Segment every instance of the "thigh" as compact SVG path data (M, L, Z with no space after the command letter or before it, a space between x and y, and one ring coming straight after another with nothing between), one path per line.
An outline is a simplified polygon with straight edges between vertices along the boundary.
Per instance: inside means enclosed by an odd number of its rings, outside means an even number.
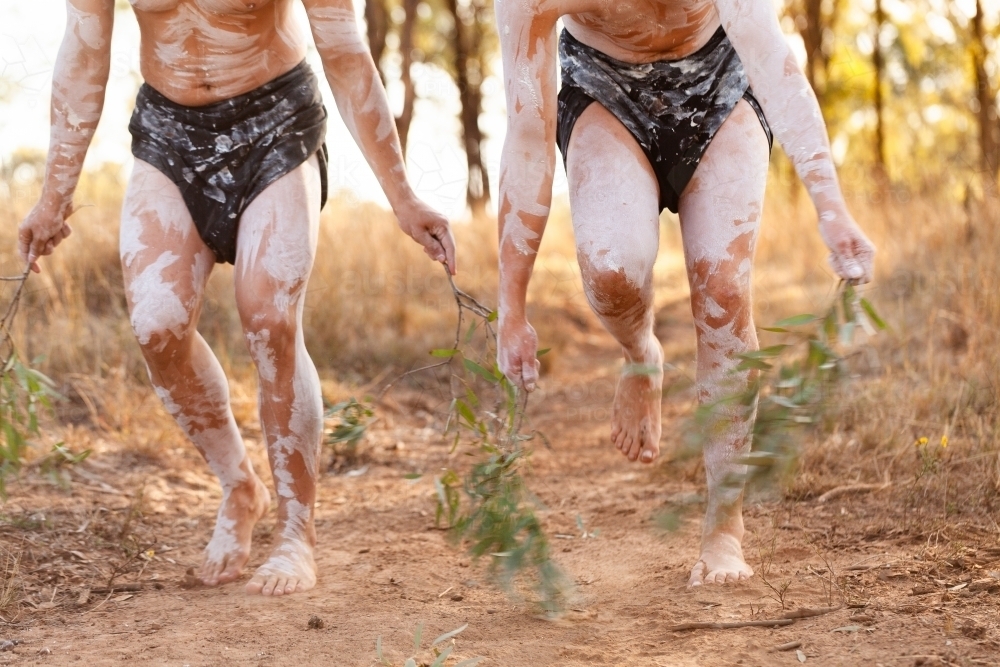
M124 200L120 230L120 253L127 296L135 329L141 343L148 343L151 336L169 331L179 338L193 328L205 285L215 262L214 255L201 239L178 189L170 179L148 163L136 160Z
M579 260L584 271L617 272L624 270L626 277L635 284L644 285L650 280L659 245L659 189L657 180L646 156L632 135L611 113L595 101L581 115L574 127L568 150L567 170L571 208Z
M769 146L758 116L746 100L741 100L717 133L705 153L693 177L680 198L679 210L685 255L689 272L709 273L728 267L749 279L750 265L758 235L769 161Z
M321 186L318 161L314 155L309 160L271 184L245 210L241 219L237 242L235 277L237 302L245 323L248 317L271 309L287 314L302 306L302 296L314 262L319 229Z

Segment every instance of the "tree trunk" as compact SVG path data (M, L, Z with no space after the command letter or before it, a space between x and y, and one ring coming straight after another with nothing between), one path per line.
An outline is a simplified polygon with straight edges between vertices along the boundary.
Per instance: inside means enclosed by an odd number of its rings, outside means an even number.
M801 21L796 21L807 55L806 76L822 107L825 90L825 72L827 60L823 48L823 37L825 22L822 13L822 0L804 0L804 26ZM823 75L820 81L821 71Z
M453 35L454 63L456 82L460 94L461 110L460 117L469 176L467 186L467 202L474 216L478 217L484 213L490 198L488 176L482 154L483 135L478 122L482 107L482 95L481 90L483 67L480 50L483 41L481 33L486 17L481 16L485 9L480 0L472 0L472 9L475 14L474 20L467 24L463 21L458 9L457 0L447 0L447 7L454 20L455 30Z
M404 87L404 98L402 111L400 115L396 117L396 125L404 157L406 154L408 133L413 116L416 94L411 72L413 62L414 36L419 0L403 0L403 7L405 11L405 18L400 31L400 49L402 58L401 75L401 81Z
M991 194L995 193L997 186L997 174L1000 157L998 149L999 143L997 121L998 117L994 94L985 65L987 50L984 40L983 11L981 0L976 0L976 12L972 23L973 33L972 54L975 73L976 95L978 106L977 118L979 127L980 168L982 173L984 188Z
M386 45L386 37L388 33L388 10L385 4L385 0L365 0L365 17L367 25L367 33L369 48L383 84L385 86L385 78L381 68L381 61Z
M875 157L876 163L876 177L884 182L888 178L885 141L883 83L884 62L880 39L885 21L885 15L882 5L882 0L875 0L875 29L873 51L873 65L875 73L874 100L876 115Z

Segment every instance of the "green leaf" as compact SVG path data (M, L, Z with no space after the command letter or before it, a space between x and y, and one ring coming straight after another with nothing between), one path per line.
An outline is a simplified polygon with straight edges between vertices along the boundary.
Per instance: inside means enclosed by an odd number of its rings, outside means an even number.
M498 310L494 310L489 313L489 314L486 319L489 323L495 322L498 318Z
M739 358L744 359L767 359L779 356L783 351L790 346L786 344L780 344L758 350L739 354Z
M433 663L431 663L430 667L442 667L454 648L453 646L447 646L441 653Z
M466 403L459 399L455 399L455 408L459 415L464 418L469 426L474 426L477 421L476 416Z
M417 625L414 636L414 653L419 652L422 639L423 627L422 623Z
M772 369L773 366L759 359L749 358L744 358L737 367L737 371L752 370L760 370L764 371Z
M468 628L468 622L462 626L456 629L449 632L443 634L435 639L431 644L432 647L438 644L446 641L456 636Z
M438 358L446 358L454 356L461 353L458 349L435 349L430 352L431 356Z
M777 322L774 326L780 328L803 326L815 322L821 318L811 314L801 314L783 319Z
M552 348L546 348L539 350L536 354L536 358L541 357L550 352Z
M463 359L463 361L465 368L491 383L496 384L499 380L499 378L491 372L479 364L467 358Z
M418 473L410 473L403 476L403 478L407 480L417 480L422 478L424 474Z
M866 299L863 298L858 302L871 321L879 330L886 330L888 327L887 323L879 316L870 302Z

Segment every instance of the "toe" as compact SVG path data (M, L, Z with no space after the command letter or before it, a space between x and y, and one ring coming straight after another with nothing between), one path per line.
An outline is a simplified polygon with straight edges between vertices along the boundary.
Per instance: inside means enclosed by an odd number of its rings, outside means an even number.
M630 441L630 445L628 453L628 457L630 461L636 461L639 457L641 449L641 437L633 437Z
M245 587L245 591L249 594L255 595L262 594L263 584L260 580L255 577L251 581L247 583Z
M700 586L704 583L705 565L702 561L698 561L692 569L688 584L688 587L693 587Z

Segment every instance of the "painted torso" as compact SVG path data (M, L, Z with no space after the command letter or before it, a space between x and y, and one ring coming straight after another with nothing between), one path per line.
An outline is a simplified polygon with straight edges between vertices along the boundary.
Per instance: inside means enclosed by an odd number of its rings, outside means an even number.
M721 24L713 0L597 0L588 11L563 15L563 21L568 31L580 41L616 59L638 63L681 58L696 51L705 44Z
M288 71L305 57L306 40L292 18L292 0L130 0L138 20L142 37L140 65L145 82L175 102L189 106L199 106L236 96L254 89Z

